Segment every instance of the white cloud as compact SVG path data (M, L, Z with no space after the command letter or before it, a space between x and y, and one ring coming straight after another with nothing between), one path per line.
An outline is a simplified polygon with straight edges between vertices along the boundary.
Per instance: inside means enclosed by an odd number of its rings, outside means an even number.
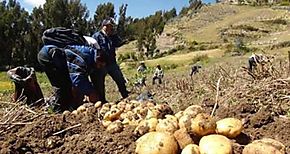
M24 2L34 7L37 7L44 4L46 1L47 0L24 0Z

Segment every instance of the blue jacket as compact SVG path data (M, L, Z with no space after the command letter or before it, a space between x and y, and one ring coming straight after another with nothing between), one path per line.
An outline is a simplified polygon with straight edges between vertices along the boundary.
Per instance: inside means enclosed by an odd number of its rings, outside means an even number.
M89 94L94 88L88 78L88 76L91 72L95 66L95 61L97 54L97 50L91 47L85 46L76 45L72 45L65 48L63 49L66 56L67 64L73 86L77 87L81 93L81 95ZM56 47L56 46L51 45L47 45L42 48L40 52L42 52L48 56L46 57L51 57L55 54L49 52L49 48Z
M92 35L92 36L98 43L104 56L106 64L116 63L116 47L118 47L118 42L115 36L109 37L105 35L102 31L99 31Z

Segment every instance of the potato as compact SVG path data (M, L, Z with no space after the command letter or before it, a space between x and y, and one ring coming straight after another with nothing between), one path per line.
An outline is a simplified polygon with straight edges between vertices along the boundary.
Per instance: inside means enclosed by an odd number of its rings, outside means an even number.
M70 111L66 110L62 113L64 116L68 116L70 113Z
M155 118L150 118L152 119L142 120L135 129L134 132L134 134L143 135L146 133L151 132L156 130L156 127L158 123L158 120Z
M243 154L253 154L251 153L260 154L284 154L286 153L285 146L280 142L273 139L267 138L263 138L265 139L257 140L256 140L249 144L245 146L245 148L243 150Z
M182 149L186 147L187 145L191 144L195 143L194 142L191 137L188 133L186 129L185 128L181 128L183 129L180 129L174 132L174 136L178 143L180 148Z
M78 107L77 110L78 113L81 113L86 111L86 107L82 105Z
M180 111L178 112L174 115L178 120L183 116L183 111Z
M173 123L176 128L179 128L178 121L178 120L175 116L171 115L165 115L165 118L171 122L172 123Z
M221 120L220 120L216 122L217 126L216 127L216 133L219 134L223 135L229 138L234 138L240 134L243 129L242 121L238 119L234 118L226 118Z
M137 143L135 152L137 153L135 154L177 154L178 150L179 150L178 147L177 143L173 136L168 133L164 132L149 132L138 139L136 142Z
M190 115L183 115L179 120L179 128L185 128L188 132L191 131L191 122L192 120Z
M109 110L110 112L110 108L107 106L103 106L106 104L104 104L100 110L100 112L99 112L101 116L104 116Z
M77 110L74 110L74 112L73 110L71 114L75 115L79 115L78 114Z
M127 118L126 118L122 120L122 124L125 125L129 125L131 121L132 120L130 120Z
M187 145L182 151L181 154L200 154L200 153L198 145L192 144Z
M154 118L158 118L160 113L161 112L155 109L152 110L148 109L147 114L145 118L147 119Z
M111 133L118 133L122 131L123 130L123 126L121 122L119 121L115 121L111 123L110 123L106 130L107 131Z
M151 102L147 102L146 105L148 108L153 107L155 107L155 104Z
M101 101L97 101L94 105L95 108L98 108L102 106L102 102Z
M199 136L202 136L215 133L216 126L216 122L215 121L209 114L201 113L202 114L198 114L191 122L191 132Z
M102 124L104 127L108 127L112 122L112 121L103 120L102 123Z
M210 135L202 137L199 143L199 147L200 151L201 154L232 154L232 145L230 140L224 136L215 134L211 134L213 135Z
M119 119L122 112L122 111L116 108L112 109L108 112L106 114L105 112L104 119L105 120L111 121L118 120Z
M192 117L195 117L196 116L200 113L204 113L205 112L203 108L201 106L197 105L192 105L188 107L184 110L183 114L186 115L184 114L189 115Z
M126 106L126 102L122 101L117 104L117 108L121 110L125 110Z

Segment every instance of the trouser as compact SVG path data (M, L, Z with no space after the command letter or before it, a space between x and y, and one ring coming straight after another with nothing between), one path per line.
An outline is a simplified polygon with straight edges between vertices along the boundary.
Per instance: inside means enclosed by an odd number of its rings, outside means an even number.
M105 77L108 73L117 85L119 91L123 99L128 97L128 92L126 88L126 81L117 63L113 63L111 64L110 64L101 69L95 70L90 76L91 80L94 85L99 96L99 100L104 103L107 102L105 95Z
M154 85L155 84L155 80L158 80L158 83L161 84L162 84L162 80L161 77L155 76L153 78L152 84Z
M67 65L66 56L64 51L56 48L51 48L48 54L42 51L39 52L38 56L38 60L40 64L43 68L50 82L54 89L55 99L54 103L53 101L53 106L55 111L61 111L70 110L74 108L74 104L72 101L72 83L69 74Z
M254 70L257 65L255 60L252 56L252 58L249 58L248 62L249 66L248 65L248 69L251 73L253 70L253 68Z

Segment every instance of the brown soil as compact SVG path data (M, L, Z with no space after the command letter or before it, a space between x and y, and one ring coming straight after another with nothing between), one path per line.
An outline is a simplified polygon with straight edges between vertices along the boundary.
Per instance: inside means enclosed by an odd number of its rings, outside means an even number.
M105 129L97 118L97 111L94 107L90 107L88 111L77 116L72 114L68 115L43 115L32 121L34 124L20 125L4 130L0 138L0 153L23 153L27 152L36 153L106 153L134 153L135 149L135 142L137 138L133 133L134 127L125 127L123 131L120 133L111 134L105 131ZM245 145L256 139L260 139L266 137L275 139L283 143L287 148L287 152L290 153L290 120L286 118L276 116L271 114L270 107L256 111L254 107L249 104L242 103L237 105L227 106L220 105L216 111L216 116L218 119L226 117L235 117L240 118L243 120L245 128L242 134L235 139L233 139L234 150L236 154L242 153L242 150ZM71 126L78 125L76 124L81 124L81 126L77 127L56 135L53 134ZM212 107L211 103L204 103L204 108L211 112Z

